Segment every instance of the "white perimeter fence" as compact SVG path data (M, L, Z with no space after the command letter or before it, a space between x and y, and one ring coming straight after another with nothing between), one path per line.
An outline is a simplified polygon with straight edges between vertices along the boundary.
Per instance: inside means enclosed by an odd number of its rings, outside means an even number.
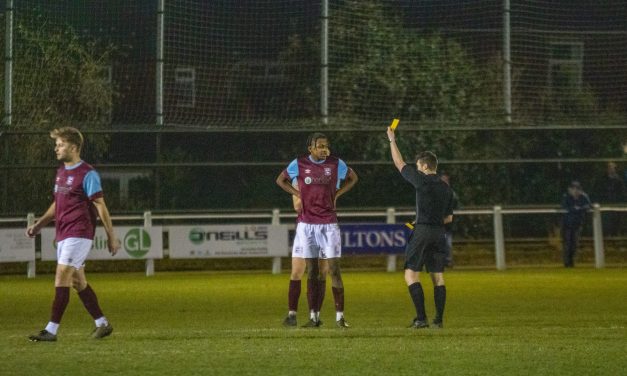
M147 276L154 275L154 260L165 257L174 258L187 258L272 257L272 274L281 273L281 257L289 256L287 233L294 225L281 225L281 219L294 219L296 215L292 212L283 213L277 208L271 212L253 213L175 214L154 214L148 211L142 215L112 216L113 222L138 223L135 227L116 225L116 232L123 231L118 236L125 241L126 254L114 259L145 259L146 264L145 271ZM35 240L27 238L24 234L25 227L35 221L35 214L29 213L26 218L0 218L0 262L27 262L27 277L34 278L36 274L36 263ZM493 217L495 264L497 270L506 270L506 254L503 224L503 216L518 214L555 214L564 213L562 209L540 208L505 208L495 205L492 209L458 210L454 212L455 216L480 215L488 215ZM594 204L592 210L592 226L595 262L595 268L605 268L604 243L601 212L627 212L627 206L602 206ZM396 224L398 217L410 218L416 214L412 211L399 211L394 208L383 210L340 212L339 217L365 219L376 218L385 219L385 224ZM231 224L235 221L268 220L269 225L264 223L219 225L201 225L194 223L183 226L175 225L154 226L152 221L205 221L224 220ZM48 228L41 231L41 260L56 260L54 248L54 228ZM89 259L101 260L112 259L107 253L104 233L99 226L94 243L97 252L91 251ZM207 240L213 241L212 250L195 248L189 250L177 249L186 247L185 243L198 245ZM389 253L387 257L387 271L395 271L397 253ZM220 244L223 240L246 245L235 250L223 248ZM167 233L169 241L169 246L166 250L163 245L163 237ZM173 250L173 242L184 245ZM22 227L10 227L10 224L18 224Z

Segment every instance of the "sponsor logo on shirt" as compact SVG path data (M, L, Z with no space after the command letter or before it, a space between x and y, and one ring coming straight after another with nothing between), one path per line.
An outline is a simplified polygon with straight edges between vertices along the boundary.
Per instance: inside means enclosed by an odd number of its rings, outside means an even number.
M305 171L303 171L307 174L310 174L311 172L311 170L309 169L305 169Z
M70 186L60 186L57 184L55 184L54 191L55 195L57 193L65 195L71 192L72 187Z
M304 180L305 184L310 185L310 184L321 185L327 185L332 183L332 177L328 176L322 176L318 177L310 178L312 177L306 177Z

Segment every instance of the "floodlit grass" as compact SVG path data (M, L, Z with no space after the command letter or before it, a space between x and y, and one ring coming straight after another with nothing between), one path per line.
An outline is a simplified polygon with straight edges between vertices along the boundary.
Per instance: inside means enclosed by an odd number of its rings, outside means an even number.
M111 337L97 342L88 338L93 322L74 293L63 321L57 343L30 343L26 337L42 328L48 318L53 292L53 278L49 274L30 281L21 276L0 276L0 375L206 375L230 374L247 375L315 375L344 374L367 375L576 375L622 375L627 364L627 269L548 269L506 271L454 271L447 274L448 298L444 329L409 330L405 328L413 316L413 310L400 273L345 272L347 318L353 327L345 331L335 329L332 296L328 291L322 318L325 324L321 329L284 329L280 325L286 311L288 276L250 273L159 273L150 279L140 274L92 274L90 281L115 329ZM306 286L303 282L299 319L301 325L306 319ZM433 312L432 286L424 279L429 314Z

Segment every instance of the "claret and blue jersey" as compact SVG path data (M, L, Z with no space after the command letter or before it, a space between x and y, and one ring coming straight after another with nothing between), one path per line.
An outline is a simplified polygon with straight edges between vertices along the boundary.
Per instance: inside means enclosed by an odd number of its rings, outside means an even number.
M298 185L302 203L302 211L300 218L303 223L320 224L337 223L337 217L335 209L335 195L340 186L342 181L346 179L348 172L348 167L344 161L334 156L330 156L321 161L315 161L309 156L303 156L292 161L284 171L284 176L291 181L296 180Z
M56 240L60 241L70 237L93 239L95 232L97 213L92 201L103 196L100 178L95 168L82 161L72 167L61 166L57 171L54 189L55 203L56 233Z

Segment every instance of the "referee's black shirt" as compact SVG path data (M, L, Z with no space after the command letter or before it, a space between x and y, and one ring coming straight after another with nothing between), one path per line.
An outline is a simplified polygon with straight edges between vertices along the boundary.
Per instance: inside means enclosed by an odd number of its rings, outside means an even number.
M453 214L453 194L451 188L435 174L429 175L423 173L417 170L415 166L405 165L402 169L401 174L407 181L413 185L416 191L416 223L421 224L435 226L443 226L443 221L445 217Z

